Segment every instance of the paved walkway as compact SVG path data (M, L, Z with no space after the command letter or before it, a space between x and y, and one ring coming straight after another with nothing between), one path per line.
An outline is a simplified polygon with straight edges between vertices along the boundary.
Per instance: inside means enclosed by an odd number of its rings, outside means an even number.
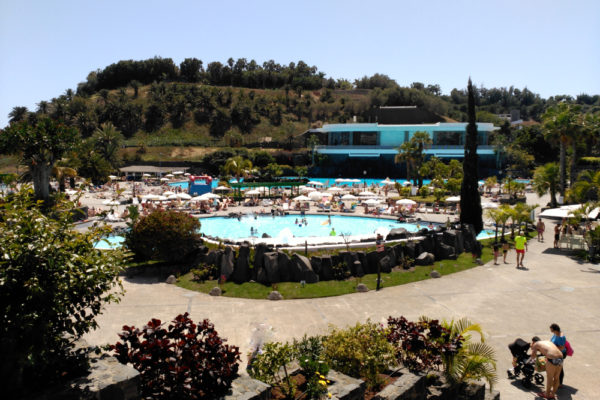
M600 399L598 364L600 329L600 266L576 261L552 249L551 242L539 243L534 238L525 257L526 270L516 270L514 250L509 255L510 264L494 266L492 262L480 267L438 279L385 288L381 291L319 299L277 301L217 298L158 282L136 280L123 282L127 293L119 304L111 304L98 320L100 327L85 338L92 344L114 343L123 324L141 326L152 317L166 321L188 310L194 320L209 318L222 336L227 337L230 343L240 346L245 354L248 350L252 330L261 322L274 327L274 340L287 340L305 334L325 333L330 324L341 326L368 319L384 322L389 315L416 319L421 315L442 319L459 318L465 316L480 324L489 335L488 341L497 350L499 383L497 387L501 392L503 399L532 399L535 393L506 378L505 370L510 366L511 356L506 345L518 337L528 340L535 334L543 338L550 338L549 324L557 322L575 349L575 355L565 361L565 385L559 392L559 399Z

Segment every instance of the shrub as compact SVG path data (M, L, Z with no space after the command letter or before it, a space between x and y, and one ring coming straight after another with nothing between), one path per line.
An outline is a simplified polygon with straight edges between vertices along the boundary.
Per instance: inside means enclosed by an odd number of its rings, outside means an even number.
M351 274L345 262L341 262L335 265L332 265L332 274L334 279L337 280L345 280L351 276Z
M323 338L323 352L325 361L334 369L350 376L364 379L370 388L375 388L381 385L381 379L378 375L384 372L395 363L394 348L387 340L387 331L380 325L368 321L364 324L358 323L352 327L341 329L334 328L329 335Z
M126 235L125 244L134 253L137 260L144 261L152 259L170 262L177 262L185 260L192 252L200 241L200 236L197 232L200 227L200 221L182 212L158 210L140 218Z
M202 264L199 268L191 270L194 281L203 282L208 279L213 279L218 276L218 269L216 265Z
M33 200L33 192L27 188L23 188L0 205L0 246L2 257L0 264L0 345L0 383L7 398L17 398L22 389L35 390L60 379L68 379L81 372L82 364L74 362L73 341L97 326L95 319L105 303L117 300L120 286L118 275L122 265L121 253L117 251L101 252L93 247L106 233L107 229L93 228L84 233L76 231L72 226L70 213L57 210L73 209L73 203L59 203L45 215Z
M419 194L421 197L425 197L429 196L430 192L429 188L425 186L421 186L423 187L419 188Z
M110 347L115 351L117 359L123 364L130 363L140 372L138 386L142 398L149 398L157 400L168 399L213 399L224 395L228 392L232 382L237 376L240 358L238 347L223 344L225 340L220 338L212 323L206 320L197 325L185 314L177 316L165 330L160 320L153 319L140 330L132 326L123 326L123 332L118 336L123 340Z
M325 362L323 352L322 338L319 336L307 337L306 335L299 341L294 340L293 345L296 357L306 379L307 384L305 391L308 397L312 399L318 399L327 392L327 382L324 378L329 372L329 365Z
M439 324L438 320L426 320L422 319L417 322L412 322L401 316L400 318L388 317L388 330L387 339L394 345L398 361L402 363L411 371L415 372L428 370L437 368L442 365L445 359L448 359L457 354L463 343L463 338L459 335L451 335L450 331Z
M279 387L284 394L289 398L293 398L297 389L295 383L290 377L287 370L287 365L291 363L295 358L294 347L287 343L274 342L264 344L262 351L251 360L251 364L248 370L250 376L273 386ZM283 375L280 374L283 370Z

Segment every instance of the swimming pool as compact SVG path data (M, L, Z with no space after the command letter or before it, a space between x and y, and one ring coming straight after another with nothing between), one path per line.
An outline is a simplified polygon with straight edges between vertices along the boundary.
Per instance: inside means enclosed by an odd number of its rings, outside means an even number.
M97 249L102 250L111 250L119 248L123 245L125 238L122 236L110 236L108 237L103 239L96 243L94 247Z

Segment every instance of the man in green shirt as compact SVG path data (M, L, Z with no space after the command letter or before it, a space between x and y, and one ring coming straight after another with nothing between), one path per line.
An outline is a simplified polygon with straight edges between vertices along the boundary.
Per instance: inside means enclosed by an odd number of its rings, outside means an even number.
M525 252L527 249L527 241L522 232L519 232L518 236L516 236L514 240L515 242L515 246L517 257L517 268L524 267L522 262L525 254Z

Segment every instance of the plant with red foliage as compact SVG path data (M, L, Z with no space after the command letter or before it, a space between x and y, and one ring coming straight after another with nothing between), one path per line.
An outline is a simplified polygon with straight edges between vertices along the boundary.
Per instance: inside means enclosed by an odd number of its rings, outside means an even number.
M390 316L388 319L388 332L387 339L395 346L397 359L401 362L411 371L422 371L437 368L458 352L464 342L464 338L459 335L454 337L449 330L440 325L438 320L428 320L423 318L417 322L411 322L402 316L399 318L394 318Z
M132 326L123 326L123 331L119 336L123 342L118 342L110 348L115 351L117 360L124 364L131 363L140 373L139 389L141 397L158 400L175 399L209 399L221 397L228 392L232 382L237 376L240 358L239 348L235 346L225 345L212 324L206 319L196 326L186 313L178 315L166 329L162 325L160 320L153 319L140 330Z

